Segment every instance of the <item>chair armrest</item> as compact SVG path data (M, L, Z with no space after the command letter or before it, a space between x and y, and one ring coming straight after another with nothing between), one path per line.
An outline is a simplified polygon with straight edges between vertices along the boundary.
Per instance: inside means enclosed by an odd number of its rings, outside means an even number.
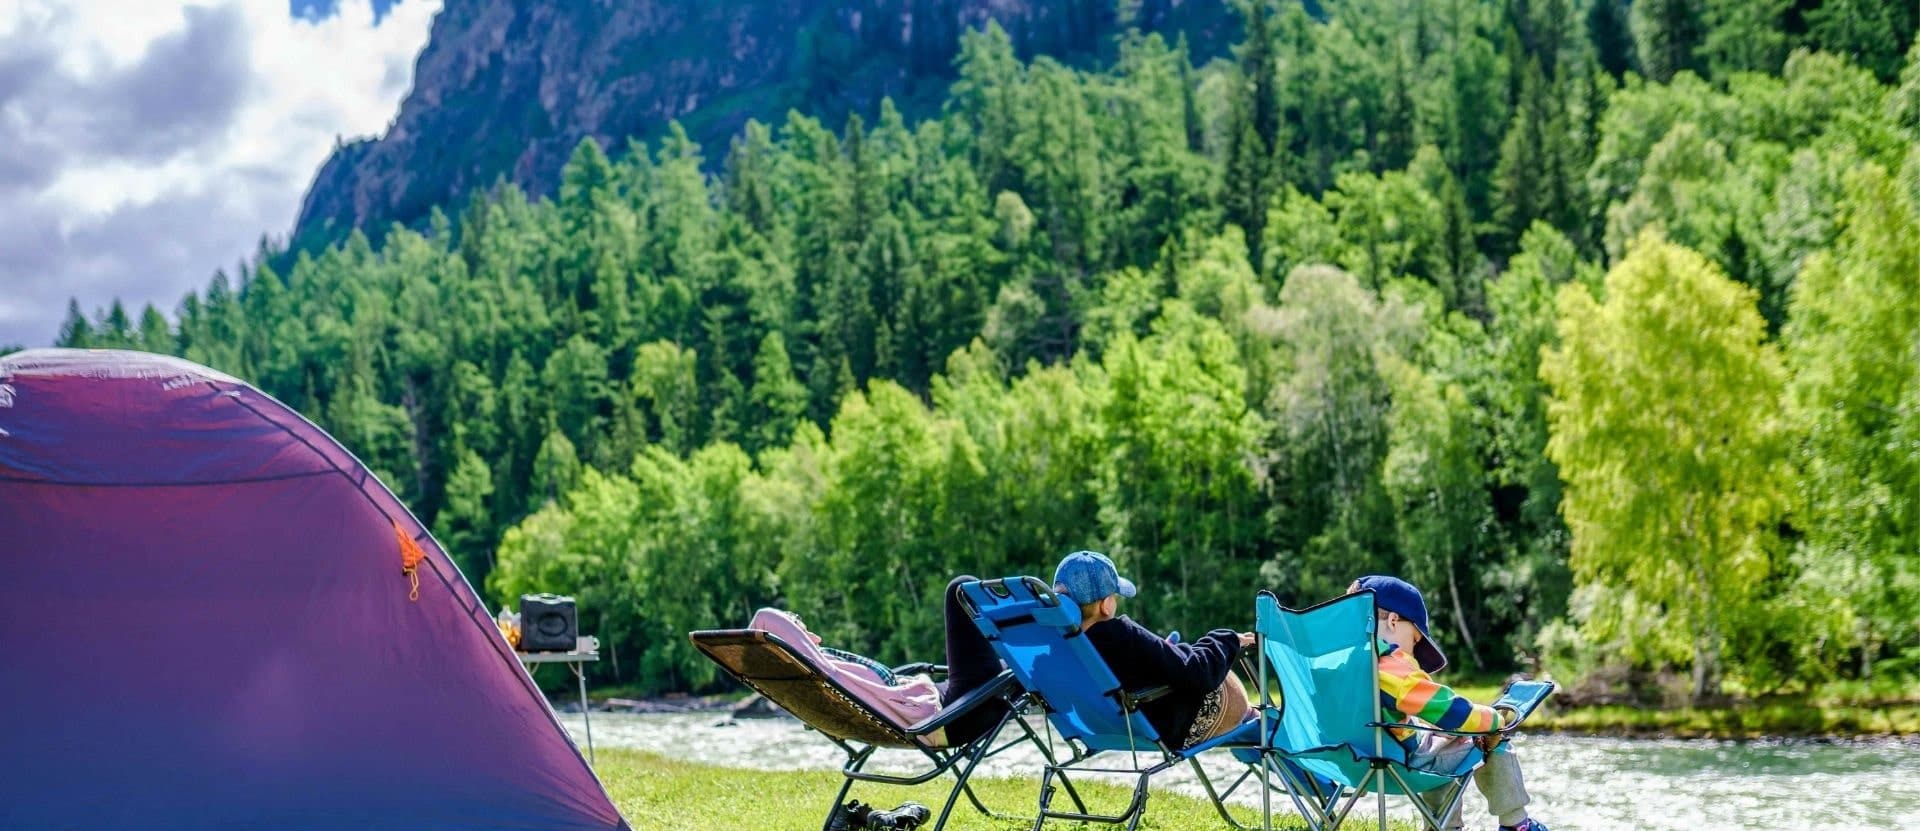
M1121 690L1116 693L1123 710L1131 712L1136 710L1142 705L1166 696L1172 692L1172 688L1168 686L1159 686L1136 692Z
M1004 671L989 682L944 706L939 712L918 723L907 728L906 732L916 737L926 735L949 725L954 721L985 703L990 701L1011 699L1020 692L1021 688L1010 671Z
M934 664L929 662L914 662L891 668L891 672L896 675L926 675L937 678L946 676L949 668L945 665Z
M1369 722L1367 726L1376 728L1405 729L1438 734L1461 736L1483 736L1510 732L1517 724L1498 730L1474 731L1447 729L1405 722Z
M1515 732L1541 703L1559 689L1556 683L1549 681L1524 681L1508 685L1508 692L1492 704L1494 708L1509 710L1514 716L1512 721L1497 730L1479 731L1446 730L1438 728L1408 723L1394 723L1374 722L1368 726L1399 728L1451 735L1476 736L1499 734L1509 734Z

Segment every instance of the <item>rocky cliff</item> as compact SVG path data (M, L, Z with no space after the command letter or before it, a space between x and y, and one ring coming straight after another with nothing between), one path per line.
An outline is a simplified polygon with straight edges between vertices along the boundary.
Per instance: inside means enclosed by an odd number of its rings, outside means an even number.
M337 239L349 229L418 222L433 206L451 204L503 177L537 196L554 192L563 162L581 139L590 135L617 153L629 137L657 136L677 118L714 161L749 117L775 123L791 108L838 124L850 111L871 115L883 97L891 97L910 115L930 113L944 94L963 32L997 20L1025 55L1046 54L1077 62L1096 61L1125 27L1188 35L1197 60L1222 52L1234 25L1225 0L446 0L416 66L415 81L386 135L341 145L323 165L304 201L295 232L296 247Z

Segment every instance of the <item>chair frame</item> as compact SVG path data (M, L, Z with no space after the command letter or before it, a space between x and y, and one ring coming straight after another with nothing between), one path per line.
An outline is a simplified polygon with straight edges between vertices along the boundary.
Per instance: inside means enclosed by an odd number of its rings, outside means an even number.
M1217 787L1197 758L1203 753L1214 749L1250 747L1229 743L1230 733L1181 750L1168 745L1138 711L1140 706L1171 692L1167 687L1136 691L1117 689L1104 693L1120 711L1128 728L1128 751L1093 748L1077 737L1062 737L1072 754L1065 762L1049 758L1042 775L1040 800L1033 825L1034 831L1041 831L1047 819L1120 825L1134 831L1143 817L1152 777L1183 764L1190 765L1218 815L1232 828L1247 831L1258 827L1239 821L1229 811L1224 801L1252 779L1261 766L1253 762L1223 790ZM1121 774L1135 776L1132 796L1125 809L1115 814L1099 814L1088 810L1073 785L1069 773ZM1059 606L1058 596L1042 581L1032 577L1011 577L974 582L982 591L1001 597L1011 597L1010 582L1021 586L1038 601L1049 606ZM1052 720L1056 712L1047 702L1044 690L1030 690L1028 698L1046 714L1048 741L1052 741ZM1061 811L1052 809L1056 778L1074 800L1076 811ZM981 629L998 654L1003 647L998 631L1002 624L989 621ZM1101 759L1124 753L1130 756L1132 763L1126 767L1095 767ZM977 625L982 623L981 613L970 594L962 590L962 605ZM1159 761L1143 767L1138 756L1143 751L1159 753ZM1264 775L1257 779L1266 787L1273 787ZM1015 665L1003 652L1000 657L1011 667ZM1251 674L1251 666L1241 661L1242 670ZM1134 733L1137 721L1141 733Z
M834 735L801 719L802 726L829 739L847 755L839 770L843 780L822 823L822 831L831 831L832 820L855 782L908 786L923 784L952 772L956 781L939 813L934 818L929 831L942 831L962 793L979 813L995 819L1025 819L1017 816L998 813L988 808L973 789L970 779L982 762L1027 741L1033 742L1050 764L1053 760L1051 750L1022 718L1031 702L1010 671L1003 673L915 725L902 725L858 699L846 687L823 673L817 679L837 694L841 702L890 734L887 742L868 741ZM739 629L735 630L708 630L689 633L696 647L722 667L727 674L787 710L779 696L754 679L740 675L706 648L709 643L749 638L782 651L800 663L808 665L801 652L776 635L763 630ZM1006 702L1007 710L991 729L969 743L941 747L932 746L926 738L992 700ZM892 774L864 770L876 751L882 749L912 749L925 757L926 768L915 772ZM890 669L897 676L924 674L936 679L947 674L946 666L919 661ZM996 746L999 737L1009 724L1017 725L1022 734Z
M1395 782L1431 831L1444 831L1445 820L1458 810L1465 794L1465 783L1485 760L1485 752L1461 775L1451 776L1452 783L1417 793L1400 770L1413 768L1387 754L1388 729L1406 729L1446 735L1474 737L1511 734L1518 723L1496 732L1448 730L1410 722L1367 721L1364 725L1372 730L1374 746L1371 755L1355 759L1367 761L1370 769L1354 786L1345 787L1333 782L1331 790L1322 787L1310 777L1302 777L1292 765L1271 763L1288 759L1288 753L1272 745L1288 691L1281 689L1281 704L1273 706L1267 679L1272 668L1265 651L1265 633L1255 626L1261 718L1262 753L1270 760L1262 769L1278 772L1298 811L1313 831L1337 831L1357 803L1371 790L1377 797L1378 829L1387 831L1387 780ZM1353 595L1344 595L1297 610L1284 606L1272 592L1262 590L1258 596L1271 599L1282 614L1304 614L1340 602L1352 602ZM1367 616L1368 649L1376 649L1378 614L1370 591L1362 591L1375 613ZM1418 794L1442 789L1442 809L1436 812ZM1262 794L1267 831L1271 831L1271 806L1267 792ZM1379 700L1380 691L1377 671L1372 675L1371 700Z

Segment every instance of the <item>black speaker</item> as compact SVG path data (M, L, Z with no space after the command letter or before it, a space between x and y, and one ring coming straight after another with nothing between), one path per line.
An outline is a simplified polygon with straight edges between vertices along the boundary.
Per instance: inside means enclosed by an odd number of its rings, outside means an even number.
M528 652L573 651L577 646L577 624L575 600L571 597L551 594L528 594L521 596L519 606L521 633L519 650Z

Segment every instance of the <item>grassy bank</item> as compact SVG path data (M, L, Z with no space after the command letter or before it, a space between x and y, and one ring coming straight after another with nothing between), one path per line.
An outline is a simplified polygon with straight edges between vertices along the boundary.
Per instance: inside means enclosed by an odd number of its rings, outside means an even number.
M1566 707L1549 700L1526 724L1530 731L1587 735L1692 738L1836 737L1920 736L1920 700L1901 690L1888 688L1866 689L1848 685L1835 685L1812 692L1741 699L1725 705L1668 707L1621 705ZM1490 702L1498 698L1498 684L1470 683L1454 687L1475 702Z
M651 753L616 749L600 750L596 767L616 803L634 829L720 828L753 831L818 831L840 780L836 773L824 771L768 772L676 762ZM1155 792L1150 798L1142 828L1157 831L1215 831L1225 826L1207 802L1171 793ZM1003 813L1025 814L1032 811L1037 793L1037 774L1031 781L994 778L977 780L976 790L990 807ZM892 806L911 798L938 810L950 780L911 788L858 784L850 798ZM964 799L947 828L957 831L1009 831L1031 827L1031 821L988 820L966 805ZM1079 786L1092 808L1112 810L1125 804L1129 792L1118 787L1094 783ZM1276 810L1276 828L1298 829L1306 827L1289 809L1284 824ZM1236 814L1247 821L1257 818L1257 812L1241 808ZM1411 824L1395 823L1395 831L1414 831ZM1062 829L1077 827L1063 822Z

